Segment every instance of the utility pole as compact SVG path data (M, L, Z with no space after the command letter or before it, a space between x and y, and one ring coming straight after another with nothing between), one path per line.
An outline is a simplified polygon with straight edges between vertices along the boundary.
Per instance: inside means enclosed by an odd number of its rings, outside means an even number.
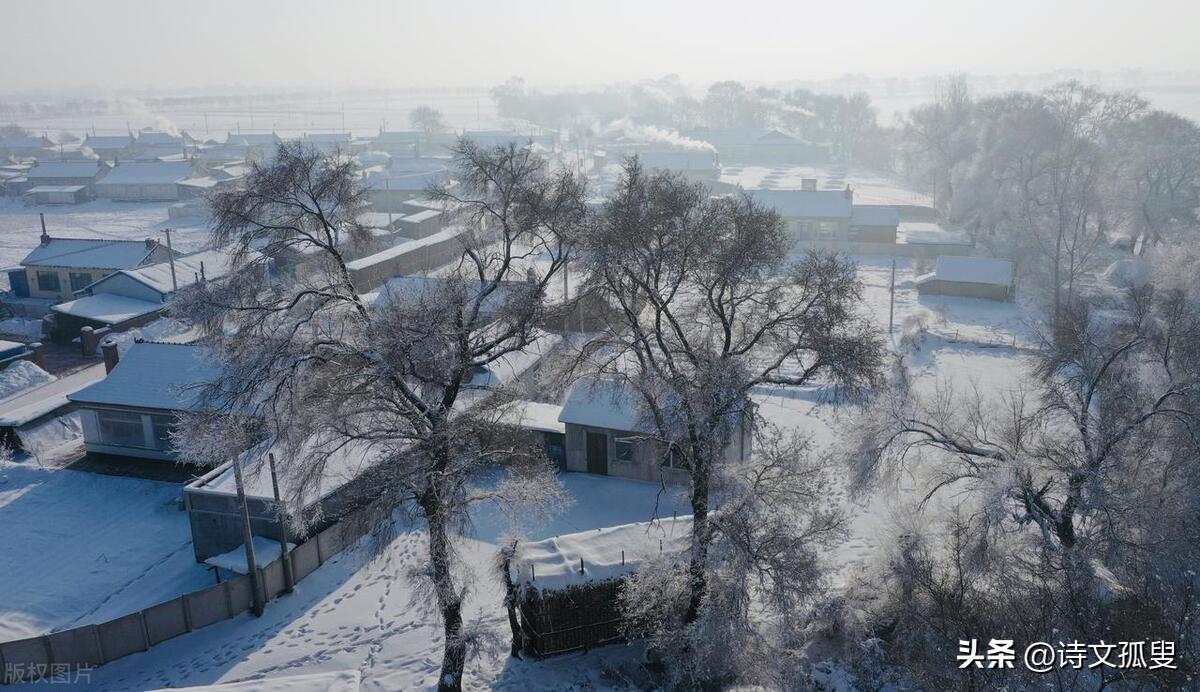
M177 291L178 287L176 275L175 260L171 238L171 229L167 228L165 232L169 257L169 261L173 291Z
M280 558L284 579L284 593L292 593L294 586L294 577L292 565L287 549L287 513L280 494L276 471L274 454L269 452L268 457L274 497L277 508L278 538L280 545Z
M895 283L896 261L894 256L892 260L890 286L889 291L890 295L889 304L889 334L893 332L894 313Z
M252 598L252 611L257 618L262 616L264 609L264 601L254 549L252 532L240 460L239 456L234 456L233 463L237 496L243 527L248 574L251 582Z

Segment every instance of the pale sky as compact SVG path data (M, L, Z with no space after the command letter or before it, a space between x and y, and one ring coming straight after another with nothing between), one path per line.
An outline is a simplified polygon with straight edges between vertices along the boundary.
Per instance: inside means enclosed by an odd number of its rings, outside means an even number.
M758 82L833 78L849 72L881 77L909 77L956 72L988 74L1038 73L1067 68L1109 71L1128 69L1167 70L1200 68L1200 0L793 0L789 1L529 0L325 0L159 0L0 0L0 28L6 64L0 75L0 92L80 87L111 89L157 85L174 89L209 85L349 87L489 86L516 74L535 84L593 84L678 74L690 84L730 78Z

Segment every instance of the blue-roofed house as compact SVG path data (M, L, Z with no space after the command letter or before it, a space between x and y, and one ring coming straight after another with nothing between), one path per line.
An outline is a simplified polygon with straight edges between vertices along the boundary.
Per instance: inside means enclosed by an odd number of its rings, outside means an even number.
M85 448L89 453L177 461L170 437L180 412L198 410L200 397L198 385L216 377L220 371L199 346L152 342L138 342L131 345L103 379L67 396L79 411L84 434Z

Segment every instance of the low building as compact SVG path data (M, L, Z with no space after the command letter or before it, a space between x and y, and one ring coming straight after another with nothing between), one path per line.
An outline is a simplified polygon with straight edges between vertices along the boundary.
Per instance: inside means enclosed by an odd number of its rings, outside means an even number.
M10 286L16 297L62 300L70 299L76 291L82 290L97 280L122 269L132 269L165 260L169 257L167 248L153 239L143 241L61 238L53 238L43 232L40 245L22 260L20 269L9 271Z
M339 152L343 154L351 155L363 148L363 144L355 142L351 133L347 132L332 132L328 133L306 133L300 140L304 146L314 148L325 153Z
M424 238L440 232L445 228L444 214L437 210L428 209L423 211L417 212L401 217L396 223L396 229L399 234L407 238L416 239Z
M83 142L83 146L92 151L101 161L110 162L131 158L135 150L135 141L131 135L102 136L88 135Z
M852 243L895 246L900 218L899 211L892 206L856 205L852 189L847 187L843 190L817 190L815 180L807 179L802 189L776 190L754 190L749 193L753 199L776 210L782 218L792 239L806 246L837 248L847 247Z
M198 410L201 395L196 386L216 377L219 369L198 345L138 342L129 347L104 379L67 396L76 407L83 427L85 447L88 453L169 461L179 460L170 438L181 412Z
M0 137L0 159L11 157L16 158L42 157L56 146L54 142L43 136L31 136L27 137Z
M770 163L823 163L830 159L830 150L828 146L809 142L779 130L747 128L701 128L684 131L680 134L688 138L706 142L714 146L723 162Z
M857 205L852 205L851 214L848 224L848 240L854 242L895 244L897 240L897 232L900 221L900 213L896 208L887 206Z
M576 381L567 394L558 420L566 425L566 470L632 478L655 482L687 483L689 472L676 453L658 440L653 428L639 413L643 408L640 397L630 386L613 379L594 377ZM724 452L732 462L748 459L752 449L753 405L749 401L739 414L733 438Z
M720 170L716 153L708 150L698 149L694 150L662 151L647 151L638 155L640 162L645 169L652 171L669 171L680 172L690 181L703 183L710 186L719 180Z
M115 201L178 201L180 197L179 183L193 176L193 167L189 161L156 161L146 162L123 163L114 167L107 175L96 183L95 188L98 197Z
M51 307L55 317L52 335L56 341L69 341L80 335L84 327L105 331L93 337L97 341L105 335L145 324L161 316L175 291L201 281L219 281L227 277L232 269L230 254L213 250L175 257L173 264L170 260L133 269L119 270L96 281L77 293L76 299ZM85 355L90 355L90 344L84 344Z
M419 153L419 149L424 139L423 132L416 130L385 131L380 129L379 134L373 138L371 145L373 149L387 153L394 157L413 157Z
M446 183L449 178L448 170L441 168L424 171L388 171L369 176L366 180L367 195L373 211L380 212L401 212L403 203L424 196L431 185Z
M81 185L41 185L28 189L23 195L26 204L38 206L49 205L67 205L80 204L89 200L88 187Z
M1010 260L967 256L938 256L933 272L918 277L914 282L920 294L970 297L994 300L1008 300L1012 296L1013 282L1013 264Z
M51 161L41 163L28 171L25 175L31 188L50 187L81 186L85 188L85 194L89 197L94 196L94 184L108 172L109 168L106 164L93 161Z

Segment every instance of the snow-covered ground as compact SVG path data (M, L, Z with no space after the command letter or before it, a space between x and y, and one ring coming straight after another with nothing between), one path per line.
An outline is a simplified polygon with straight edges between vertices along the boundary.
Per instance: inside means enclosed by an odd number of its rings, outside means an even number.
M194 560L187 516L179 507L181 485L40 466L34 461L15 463L0 460L0 640L18 639L83 624L101 622L211 584L212 576Z
M371 551L369 538L322 566L298 585L294 593L271 603L260 620L248 614L166 642L150 650L89 671L89 688L100 690L143 690L166 686L177 687L347 671L360 671L364 690L423 689L435 684L441 657L440 629L426 599L414 596L405 571L420 560L425 549L421 532L400 524L395 538L384 549ZM532 540L592 528L637 522L687 511L678 494L653 483L568 473L561 477L576 502L550 523L524 532ZM606 672L619 660L636 658L637 647L606 649L586 655L569 655L541 663L509 661L503 638L500 649L473 657L468 667L470 688L545 689L612 687L617 681ZM490 564L503 535L512 527L486 505L477 508L473 535L460 541L464 570L476 575L468 597L467 615L502 637L508 631L499 588ZM171 540L158 539L164 548L172 547ZM132 516L122 521L137 523Z

